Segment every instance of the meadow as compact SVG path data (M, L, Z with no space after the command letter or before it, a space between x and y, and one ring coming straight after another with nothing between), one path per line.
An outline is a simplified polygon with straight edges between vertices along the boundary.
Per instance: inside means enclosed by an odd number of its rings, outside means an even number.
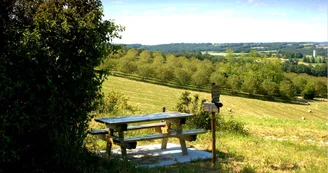
M328 168L327 162L328 156L328 125L327 120L328 104L327 99L315 99L310 101L306 100L306 104L296 103L285 103L268 101L225 95L221 95L221 100L223 107L217 116L221 116L225 118L243 123L248 135L231 132L224 132L218 131L217 136L216 147L218 155L216 167L212 169L210 160L196 161L186 164L180 164L152 169L140 168L133 171L142 172L327 172ZM180 96L185 90L141 82L113 76L109 76L103 85L103 91L105 94L111 91L117 91L129 98L128 103L137 108L137 114L142 114L160 112L162 107L166 107L168 111L173 111ZM196 141L187 143L188 146L210 151L211 145L211 135L210 132L199 136ZM190 91L191 95L198 94L201 99L206 99L210 102L210 93ZM141 143L141 144L156 143L160 142L156 140ZM99 142L100 148L104 150L104 143ZM169 142L178 143L176 139ZM305 116L305 120L300 119ZM147 133L144 131L137 133ZM228 108L232 109L231 113Z

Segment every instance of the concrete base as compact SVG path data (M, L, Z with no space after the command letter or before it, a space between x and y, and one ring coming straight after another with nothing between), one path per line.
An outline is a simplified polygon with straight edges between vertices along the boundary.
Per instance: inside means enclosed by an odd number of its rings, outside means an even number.
M189 162L195 160L207 159L212 158L212 154L208 152L195 149L196 148L187 148L188 152L188 155L182 156L181 146L179 145L168 143L167 145L167 149L163 150L161 148L161 144L154 145L140 146L139 146L135 149L127 150L127 152L128 160L132 160L137 163L141 166L150 167L163 166L170 165L178 163L182 163ZM121 155L121 153L120 149L115 149L117 150L112 150L113 154Z

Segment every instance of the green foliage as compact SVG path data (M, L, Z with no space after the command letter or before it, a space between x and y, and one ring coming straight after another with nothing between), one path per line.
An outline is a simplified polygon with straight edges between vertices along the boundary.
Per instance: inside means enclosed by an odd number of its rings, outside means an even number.
M202 129L211 130L211 116L209 112L204 111L204 105L203 105L206 100L201 100L201 102L198 100L200 100L198 94L195 94L192 99L192 97L190 97L190 93L186 91L181 95L177 104L176 108L179 112L192 113L196 115L192 118L188 119L187 124L188 127L193 128L198 128ZM231 117L230 119L226 119L221 116L216 116L216 130L227 132L237 133L245 135L248 134L246 128L245 130L244 124L235 120Z
M317 95L323 97L327 97L327 91L328 93L327 88L327 82L324 82L328 79L324 79L322 80L316 80L315 83L314 88L315 86L315 91Z
M279 89L281 97L287 99L287 100L291 100L294 99L295 88L293 84L290 80L283 80L280 84Z
M0 110L0 155L0 172L16 172L24 168L24 172L35 170L49 172L88 172L82 168L89 166L85 162L85 151L82 146L90 117L89 112L96 109L99 99L103 96L99 93L105 72L94 69L101 64L103 57L109 53L113 53L117 47L109 43L114 38L119 37L119 33L123 28L116 25L111 21L103 20L102 6L101 1L97 0L88 1L84 0L46 1L30 1L14 0L14 1L0 1ZM11 170L1 170L7 168Z
M303 84L311 80L316 81L321 81L320 78L302 74L300 73L313 74L321 76L326 74L326 64L311 66L302 64L298 64L298 60L292 59L286 61L282 63L280 59L276 58L268 58L259 54L255 50L251 51L253 57L248 57L244 54L240 55L234 54L232 50L227 49L227 55L224 61L211 61L207 59L203 60L197 59L189 54L164 54L157 52L152 52L143 50L139 55L137 49L128 49L123 53L119 53L122 57L117 59L117 55L109 57L114 61L105 60L109 63L108 67L104 66L101 68L110 69L115 69L126 74L130 74L135 78L139 78L144 81L155 81L159 83L174 85L181 87L191 87L203 90L209 90L210 83L215 83L223 89L223 92L228 91L232 93L248 93L250 96L259 95L267 96L269 98L282 96L281 99L293 99L293 95L300 95L304 88ZM294 79L291 79L296 90L279 90L282 80L289 80L285 76L284 70L298 73L300 76ZM322 96L324 91L317 86L317 90L321 90ZM286 92L294 92L289 94Z
M106 96L101 98L100 104L95 112L99 117L101 114L105 114L106 116L111 115L119 115L134 114L134 113L139 110L129 104L128 105L128 100L129 100L125 95L119 92L115 91L108 91L110 92L106 93Z
M302 90L302 95L304 99L313 99L316 95L315 88L313 83L308 83L305 87L303 91Z
M188 127L193 128L197 128L209 130L211 129L211 125L210 116L209 112L205 112L203 107L203 103L207 100L201 100L203 101L199 102L199 97L197 94L193 96L193 98L190 97L190 93L186 91L182 93L181 97L180 97L176 107L177 111L182 112L195 114L196 115L192 118L188 119L187 124Z

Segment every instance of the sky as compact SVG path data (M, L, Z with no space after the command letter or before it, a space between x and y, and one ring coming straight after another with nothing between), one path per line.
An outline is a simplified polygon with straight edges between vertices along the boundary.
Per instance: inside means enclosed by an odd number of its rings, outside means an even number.
M115 39L113 43L133 44L137 43L147 45L165 44L174 43L222 43L257 42L317 42L328 41L328 0L214 0L102 0L105 20L112 20L116 23L125 27L125 31L121 33L122 39Z

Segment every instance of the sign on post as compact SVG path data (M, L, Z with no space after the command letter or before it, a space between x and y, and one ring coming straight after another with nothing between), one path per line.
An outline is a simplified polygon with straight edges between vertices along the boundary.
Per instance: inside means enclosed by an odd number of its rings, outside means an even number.
M212 83L212 92L211 90L212 98L212 102L214 102L218 103L220 100L220 87L216 85L214 84L216 83Z
M214 105L216 104L209 102L204 102L204 111L211 112L218 112L218 110L217 106Z
M211 117L211 122L212 140L212 162L213 166L215 166L216 158L216 141L215 136L216 124L216 120L215 113L220 111L219 110L219 109L222 105L223 104L219 103L220 99L220 87L216 85L214 84L216 83L212 83L212 87L211 91L212 97L212 101L211 103L207 102L204 103L204 110L210 112L211 112L212 116Z

